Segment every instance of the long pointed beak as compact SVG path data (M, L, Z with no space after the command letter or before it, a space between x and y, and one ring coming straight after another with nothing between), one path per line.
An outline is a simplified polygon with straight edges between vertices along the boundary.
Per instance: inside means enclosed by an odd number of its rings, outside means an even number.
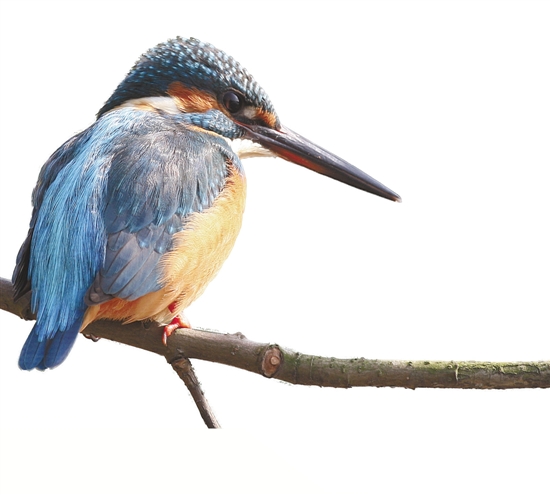
M291 130L283 126L278 130L262 126L251 126L247 125L242 127L247 131L247 138L263 146L282 158L349 185L381 197L398 202L402 202L400 196L370 176L351 164L315 144Z

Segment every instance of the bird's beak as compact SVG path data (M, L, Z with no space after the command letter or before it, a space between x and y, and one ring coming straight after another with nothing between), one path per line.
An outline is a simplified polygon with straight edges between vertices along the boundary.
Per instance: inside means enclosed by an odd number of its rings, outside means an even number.
M246 131L248 138L282 158L354 187L393 201L401 202L400 196L379 182L351 164L315 144L291 130L282 126L277 130L265 126L247 125L243 127Z

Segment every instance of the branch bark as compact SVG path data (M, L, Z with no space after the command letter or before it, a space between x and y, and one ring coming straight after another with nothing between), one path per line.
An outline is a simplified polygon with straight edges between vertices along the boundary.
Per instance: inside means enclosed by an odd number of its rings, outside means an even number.
M188 358L180 357L170 364L188 388L195 403L204 422L208 428L221 428L203 392L197 377L192 366L191 362Z
M176 366L187 365L182 359L200 359L227 365L294 384L344 388L366 386L382 387L431 388L503 389L518 388L550 388L550 361L529 362L408 361L375 360L362 358L342 359L303 354L274 344L258 343L247 339L241 334L225 334L197 328L176 331L168 340L167 347L162 344L162 327L152 322L139 322L123 325L118 322L103 320L94 323L87 328L86 333L146 350L164 356L181 376ZM0 308L25 319L34 319L27 299L14 302L12 285L8 280L0 279ZM192 391L193 398L204 394ZM212 428L217 423L214 417Z

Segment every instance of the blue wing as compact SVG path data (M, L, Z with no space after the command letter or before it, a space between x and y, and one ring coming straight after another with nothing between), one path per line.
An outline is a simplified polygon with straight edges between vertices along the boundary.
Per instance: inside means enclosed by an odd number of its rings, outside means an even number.
M33 195L34 210L28 236L20 251L13 277L17 297L32 288L32 309L37 313L37 321L22 350L19 364L22 369L55 367L64 360L71 348L80 328L87 307L116 297L131 300L160 289L160 257L171 248L173 234L185 228L186 218L190 213L208 208L223 188L227 162L240 163L224 140L211 134L190 130L183 115L168 115L125 108L105 114L92 126L63 145L43 167Z
M154 141L150 139L151 131L141 126L139 135L135 135L114 155L107 188L104 218L107 241L104 264L86 295L87 304L97 304L115 297L132 301L146 294L160 289L159 280L161 276L160 257L171 248L173 235L184 228L186 218L190 213L199 212L209 207L222 189L226 175L226 162L230 152L225 141L210 134L189 131L174 133L172 128L164 132L153 128ZM156 125L167 125L164 117L155 122Z

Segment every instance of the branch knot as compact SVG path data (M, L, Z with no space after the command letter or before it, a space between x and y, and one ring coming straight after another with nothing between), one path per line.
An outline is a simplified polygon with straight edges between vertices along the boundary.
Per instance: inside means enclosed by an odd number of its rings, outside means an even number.
M283 361L283 353L277 345L269 345L264 353L261 364L261 371L264 376L270 378L274 376L278 372L282 365Z

